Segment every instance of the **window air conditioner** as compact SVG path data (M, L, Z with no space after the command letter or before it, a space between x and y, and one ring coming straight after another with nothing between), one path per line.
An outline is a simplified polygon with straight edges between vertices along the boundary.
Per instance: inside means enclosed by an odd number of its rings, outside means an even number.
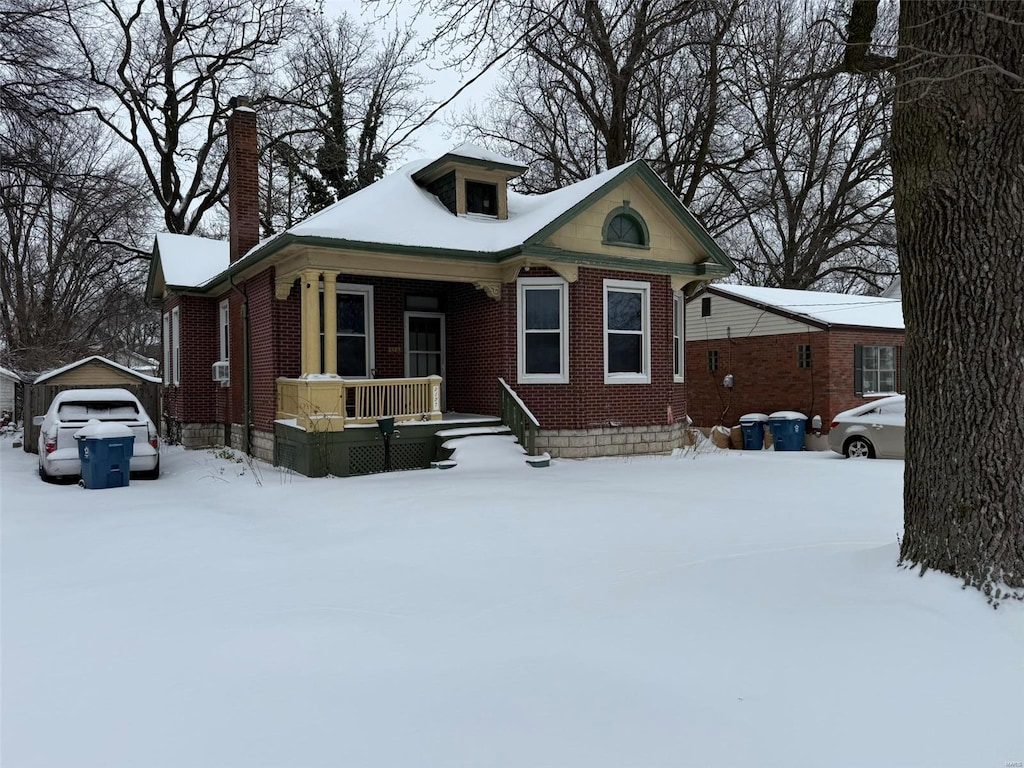
M230 381L230 370L229 361L225 360L214 362L212 369L212 378L214 382L220 382L223 386L227 386Z

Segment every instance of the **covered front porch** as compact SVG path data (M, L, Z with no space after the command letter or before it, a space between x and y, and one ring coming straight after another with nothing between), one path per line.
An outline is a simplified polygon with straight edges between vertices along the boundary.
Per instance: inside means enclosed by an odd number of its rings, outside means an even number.
M341 431L350 426L374 424L381 417L393 417L398 421L442 421L441 392L442 379L440 375L395 379L346 379L333 374L321 374L302 378L278 378L277 383L278 421L292 422L304 430L312 432L328 432Z

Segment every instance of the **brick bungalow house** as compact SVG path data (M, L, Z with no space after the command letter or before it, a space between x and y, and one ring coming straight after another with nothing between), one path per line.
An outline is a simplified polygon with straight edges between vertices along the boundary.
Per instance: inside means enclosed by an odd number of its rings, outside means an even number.
M425 466L434 458L434 433L454 415L469 414L535 424L535 450L566 457L670 450L682 441L684 415L682 319L684 293L732 270L731 261L645 162L635 161L545 195L526 196L508 189L508 182L528 170L509 159L467 143L434 160L412 163L268 240L259 242L256 114L239 98L228 122L230 242L167 234L156 237L146 296L163 311L165 418L170 437L192 447L227 444L307 474L353 474L379 466L378 417L396 416L402 436L395 443L398 466Z
M685 319L687 397L689 414L696 426L734 425L744 413L789 410L821 416L825 433L833 415L878 397L901 392L901 352L905 334L901 301L897 299L720 284L703 286L686 300Z

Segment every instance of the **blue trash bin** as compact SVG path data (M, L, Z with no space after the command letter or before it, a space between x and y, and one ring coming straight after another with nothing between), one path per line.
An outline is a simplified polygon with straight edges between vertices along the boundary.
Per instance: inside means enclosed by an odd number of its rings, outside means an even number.
M768 425L772 435L775 451L799 451L803 450L807 418L804 414L793 411L780 411L769 414Z
M740 417L739 422L743 435L743 450L762 450L764 446L764 432L766 423L769 421L769 416L762 413L750 413Z
M78 443L82 483L88 489L100 489L129 486L130 481L130 463L134 449L134 435L129 427L123 424L99 422L95 420L75 432L74 436Z

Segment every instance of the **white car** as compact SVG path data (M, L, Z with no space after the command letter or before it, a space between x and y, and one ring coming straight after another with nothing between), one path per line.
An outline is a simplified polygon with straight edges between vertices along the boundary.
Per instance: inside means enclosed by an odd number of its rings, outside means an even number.
M878 399L873 402L839 413L831 422L828 440L830 449L847 457L878 458L905 458L905 443L906 399L903 394Z
M130 428L134 436L133 455L130 464L130 471L148 479L157 479L160 470L158 433L155 425L138 399L128 390L118 389L93 389L67 390L57 394L45 415L34 417L33 423L40 427L38 443L39 473L44 480L81 475L81 466L75 433L91 421L122 424Z

